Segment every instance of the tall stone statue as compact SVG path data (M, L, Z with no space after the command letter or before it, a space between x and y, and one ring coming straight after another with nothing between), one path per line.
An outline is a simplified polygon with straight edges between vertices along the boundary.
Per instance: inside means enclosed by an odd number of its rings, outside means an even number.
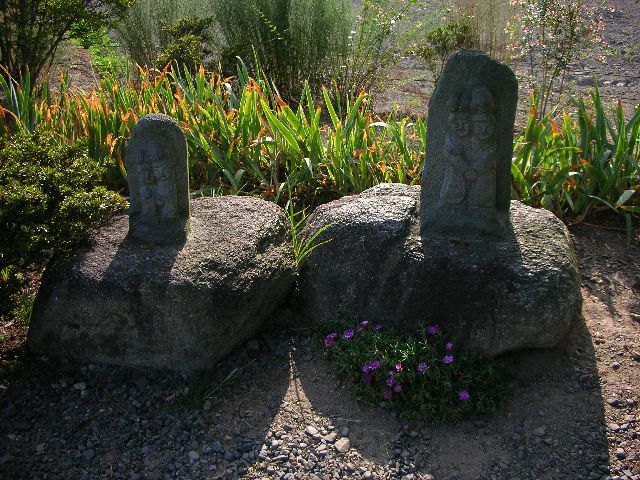
M130 197L129 220L129 237L144 243L163 244L178 244L185 241L189 230L189 194L187 148L184 134L174 119L164 114L151 114L143 117L136 125L126 151L126 166Z
M449 59L429 104L426 157L422 180L421 201L421 233L428 235L432 233L460 238L503 238L509 229L510 171L517 93L517 82L514 74L508 67L493 60L482 52L461 50Z

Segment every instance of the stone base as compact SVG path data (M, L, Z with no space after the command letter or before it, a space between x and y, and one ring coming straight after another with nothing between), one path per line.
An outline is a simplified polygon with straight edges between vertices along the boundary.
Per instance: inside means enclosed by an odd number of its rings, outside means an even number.
M552 347L563 339L580 313L582 300L574 252L566 227L548 211L527 207L518 202L511 203L509 232L503 240L457 240L431 233L427 226L420 235L419 207L420 187L385 183L356 196L343 198L320 207L312 215L302 235L308 237L325 225L333 223L317 240L333 240L311 252L301 274L301 298L298 304L299 311L317 320L333 318L367 320L409 329L436 323L442 327L448 337L490 356L524 348Z
M127 238L128 216L119 217L92 237L90 246L47 269L35 302L27 345L33 352L88 361L143 367L190 371L212 368L223 357L253 336L269 315L285 298L294 282L295 266L287 219L277 205L252 197L199 198L191 202L191 231L184 245L164 246L142 244Z

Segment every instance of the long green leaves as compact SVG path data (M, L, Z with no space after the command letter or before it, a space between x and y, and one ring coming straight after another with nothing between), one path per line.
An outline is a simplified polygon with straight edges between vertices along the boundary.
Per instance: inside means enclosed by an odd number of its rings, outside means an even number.
M141 69L139 84L122 84L107 75L88 96L64 91L56 98L29 98L9 104L0 128L32 129L37 123L57 132L68 142L88 138L90 156L109 165L114 158L122 169L125 145L137 120L146 113L161 112L176 118L185 132L189 149L191 184L194 189L212 189L236 194L242 192L261 195L268 198L279 198L285 183L295 197L321 200L363 190L381 182L397 181L409 183L418 183L425 144L425 127L421 120L413 122L388 119L382 123L373 122L368 96L363 92L354 99L348 100L341 110L345 118L338 119L330 97L325 91L324 104L315 104L308 84L304 87L301 105L294 109L280 99L276 91L263 81L256 81L240 70L240 87L216 75L208 75L201 69L197 74L171 69L159 74ZM333 124L322 125L322 111L332 112ZM24 90L12 83L5 88L13 97ZM10 127L9 117L20 119Z
M640 209L640 106L635 108L635 114L627 122L622 105L618 102L612 112L608 114L596 85L588 103L581 98L574 101L577 111L574 116L564 113L559 124L548 116L537 122L534 106L531 111L524 132L516 138L512 170L514 197L536 206L543 206L562 217L568 214L580 221L589 214L608 209L624 216L630 233L631 213L638 213ZM536 105L533 97L530 104Z
M45 85L37 95L25 85L0 77L0 93L5 100L0 113L0 134L10 130L32 130L37 124L57 132L67 143L88 139L90 157L109 165L115 164L124 173L124 149L133 127L141 116L153 112L165 113L177 119L186 134L189 151L191 182L193 190L254 194L279 201L283 190L306 205L311 205L387 182L418 183L426 146L426 123L420 119L374 118L368 96L363 92L354 98L337 99L341 96L323 89L320 102L314 99L308 84L304 88L298 106L294 108L280 99L275 89L264 81L251 79L244 65L239 65L238 83L200 71L195 74L170 69L159 73L141 69L139 84L122 84L108 75L88 96L63 89L54 99ZM554 120L549 116L537 121L534 98L524 131L516 137L512 167L513 197L531 205L545 207L562 217L567 215L580 220L593 213L609 210L622 215L630 225L632 214L640 213L640 106L630 119L626 119L623 107L618 103L611 112L607 111L596 87L588 100L575 99L576 112Z

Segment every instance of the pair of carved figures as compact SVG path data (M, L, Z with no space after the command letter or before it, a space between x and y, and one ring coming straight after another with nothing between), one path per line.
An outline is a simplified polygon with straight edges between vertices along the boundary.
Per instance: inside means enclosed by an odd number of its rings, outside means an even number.
M448 120L444 143L445 172L439 197L441 203L456 209L482 211L490 213L495 209L496 187L496 135L495 102L490 92L485 87L476 87L470 91L452 95L448 102Z

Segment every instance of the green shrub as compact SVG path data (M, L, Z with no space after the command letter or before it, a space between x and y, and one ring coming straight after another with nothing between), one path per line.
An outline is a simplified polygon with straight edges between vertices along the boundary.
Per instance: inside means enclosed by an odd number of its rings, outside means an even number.
M370 324L365 320L354 326L338 322L326 325L324 341L330 361L342 376L353 382L355 392L359 399L374 405L384 402L404 417L435 421L454 420L470 414L492 414L496 412L506 394L507 378L504 369L498 361L484 359L447 341L436 324L420 330L416 335L400 335L390 327Z
M458 21L454 20L449 21L446 25L435 28L426 35L426 44L416 50L417 55L421 57L431 72L435 83L439 79L449 56L458 50L464 48L477 48L479 41L470 24L467 18Z
M416 0L363 0L348 38L347 53L336 76L338 87L343 96L355 96L363 89L371 93L377 93L385 84L392 67L410 50L408 46L414 43L419 31L428 26L435 17L433 11L429 9L430 15L418 19L415 11L410 10L416 5Z
M208 45L211 40L211 36L209 32L213 21L213 17L197 18L199 17L187 17L178 20L173 26L165 25L164 30L172 37L172 41L163 50L158 57L157 66L161 71L168 63L175 63L181 70L185 67L194 72L199 65L206 64L212 52Z
M572 117L566 111L558 121L546 116L540 119L536 112L537 99L533 94L530 101L531 108L525 130L515 138L514 155L511 167L513 190L512 197L534 206L548 208L561 218L571 217L581 221L595 213L605 211L616 214L625 220L629 240L632 234L633 216L640 213L640 106L636 107L634 115L629 119L625 118L624 107L618 102L612 114L607 114L607 109L602 101L597 84L587 103L581 98L573 100L578 112Z
M174 25L179 19L187 17L206 17L210 15L212 10L211 3L207 0L137 0L127 12L123 19L116 25L114 35L116 39L131 60L141 66L151 67L155 66L161 53L172 41L172 35L164 28L168 25Z
M215 4L216 25L221 37L220 56L223 66L229 65L238 56L246 60L256 57L268 78L274 82L281 96L286 100L297 99L305 80L309 81L314 92L318 94L320 85L329 83L340 65L344 64L348 51L348 38L355 20L350 0L219 0ZM227 72L235 73L235 67Z
M111 38L108 32L108 28L105 27L91 31L81 38L74 41L90 52L92 57L92 64L96 70L102 74L114 75L120 77L126 78L131 69L130 61L123 55L119 45Z
M40 132L19 134L0 139L0 269L3 273L0 285L0 298L4 301L20 287L22 272L28 269L41 267L54 255L61 253L85 237L87 233L114 212L125 207L126 202L119 194L107 190L99 184L105 170L86 155L86 145L59 144L51 134Z

